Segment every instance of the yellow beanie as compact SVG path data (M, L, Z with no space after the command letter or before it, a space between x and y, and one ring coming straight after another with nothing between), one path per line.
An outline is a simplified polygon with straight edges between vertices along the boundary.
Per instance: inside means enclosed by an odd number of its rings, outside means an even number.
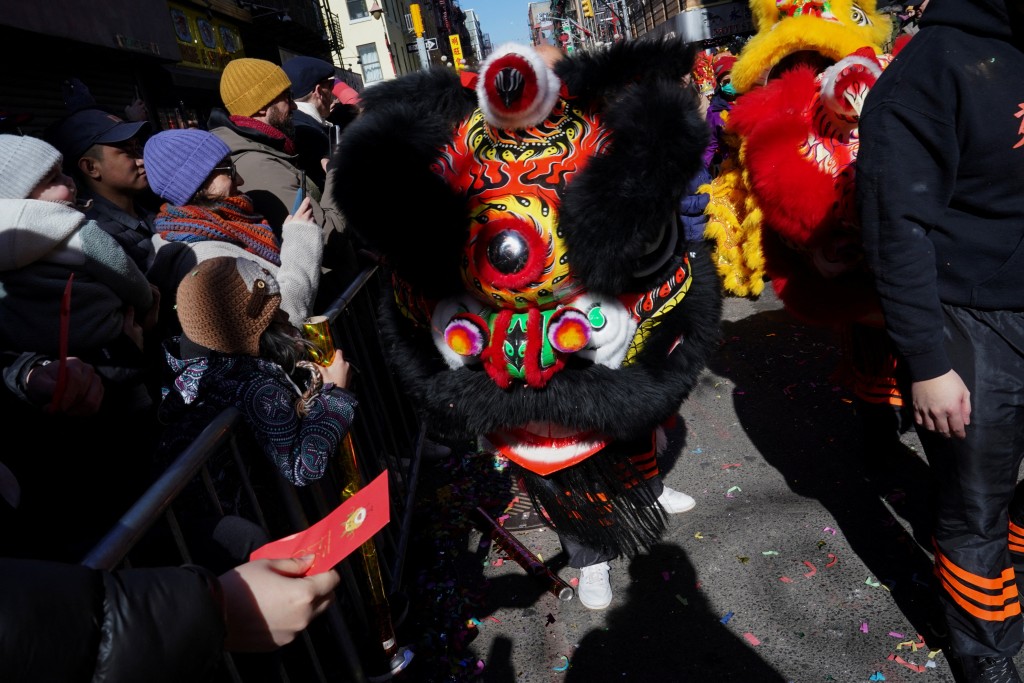
M291 82L281 67L269 61L251 58L239 58L229 62L223 71L220 82L220 93L223 103L231 115L251 116L291 87Z

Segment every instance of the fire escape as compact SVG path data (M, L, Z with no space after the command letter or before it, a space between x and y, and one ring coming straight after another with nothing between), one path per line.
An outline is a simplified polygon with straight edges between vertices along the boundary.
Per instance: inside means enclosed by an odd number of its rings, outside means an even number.
M334 55L336 64L343 64L342 53L344 45L338 14L332 12L328 0L318 0L323 21L325 36L329 49Z

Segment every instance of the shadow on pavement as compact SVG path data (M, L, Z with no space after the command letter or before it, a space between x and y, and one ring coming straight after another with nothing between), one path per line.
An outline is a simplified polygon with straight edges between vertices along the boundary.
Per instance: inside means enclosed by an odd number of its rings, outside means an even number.
M786 680L754 653L749 644L739 638L721 622L721 615L712 611L697 586L695 571L685 552L676 545L659 544L650 551L631 560L629 566L630 582L624 605L609 610L606 629L591 630L579 643L565 677L566 682L589 683L595 681L628 680L663 681L754 681L767 683Z
M733 322L723 321L723 345L710 363L711 372L732 380L734 409L744 430L765 461L782 474L793 493L818 500L833 517L855 553L881 582L887 584L898 607L932 647L942 646L944 633L932 589L932 563L919 543L927 543L930 536L928 510L929 473L926 463L905 447L895 443L890 451L867 453L862 427L853 409L852 396L829 380L840 358L834 335L829 330L804 327L782 310L764 311ZM915 531L909 535L883 502L885 498Z

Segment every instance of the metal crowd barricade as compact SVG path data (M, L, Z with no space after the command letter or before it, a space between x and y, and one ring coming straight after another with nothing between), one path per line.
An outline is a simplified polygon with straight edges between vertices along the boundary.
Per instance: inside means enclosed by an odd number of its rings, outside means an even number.
M351 434L364 484L388 470L392 522L374 537L383 580L391 595L401 595L404 557L408 544L425 426L416 418L414 409L388 369L378 337L377 308L383 276L375 265L361 272L324 314L330 319L338 346L357 371L351 388L360 400ZM236 438L237 430L246 428L237 409L226 409L185 449L81 562L87 566L109 570L124 566L137 566L132 553L157 523L165 523L174 547L164 549L185 563L192 562L188 536L175 517L175 499L199 476L211 501L219 508L206 466L212 456L226 452L235 462L245 494L264 531L269 531L264 509L283 510L287 520L274 519L277 524L299 532L340 504L341 492L348 483L340 479L341 468L333 462L323 480L299 489L280 477L278 489L261 498L245 476L244 456ZM370 681L363 662L366 648L380 645L360 636L374 631L366 593L368 589L358 572L356 553L338 566L343 579L334 606L302 635L299 642L300 678L287 669L296 659L275 661L277 681ZM246 683L231 655L225 654L225 668L232 682Z

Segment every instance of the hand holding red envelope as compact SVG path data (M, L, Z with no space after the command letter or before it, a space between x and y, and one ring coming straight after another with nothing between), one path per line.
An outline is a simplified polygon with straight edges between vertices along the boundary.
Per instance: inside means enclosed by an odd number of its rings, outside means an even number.
M315 575L331 569L370 538L390 521L387 470L320 521L303 531L264 545L250 555L250 560L300 557L311 554L316 557L305 575Z

